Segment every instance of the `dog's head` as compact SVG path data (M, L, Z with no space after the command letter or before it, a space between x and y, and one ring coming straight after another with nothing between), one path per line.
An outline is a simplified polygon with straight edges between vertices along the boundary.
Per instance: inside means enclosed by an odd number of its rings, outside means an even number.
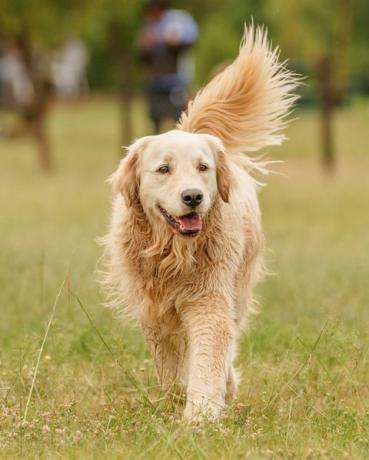
M122 194L128 207L133 207L141 204L150 222L159 221L169 226L174 233L186 237L199 235L202 228L203 217L209 212L218 196L225 202L228 202L230 182L230 172L227 158L221 141L216 137L206 134L195 134L178 130L174 130L161 135L144 137L135 142L129 149L128 154L121 162L117 170L112 177L113 188Z

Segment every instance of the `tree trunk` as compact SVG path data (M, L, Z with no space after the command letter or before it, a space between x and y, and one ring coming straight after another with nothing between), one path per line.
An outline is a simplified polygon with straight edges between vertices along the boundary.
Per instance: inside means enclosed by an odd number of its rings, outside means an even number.
M131 74L131 57L127 52L122 54L120 61L120 79L121 77L120 86L121 101L122 119L122 130L121 132L123 145L125 146L129 145L132 141L133 135L133 115L132 117L133 109L132 87Z
M335 94L334 85L332 79L332 70L331 59L327 56L322 56L317 62L316 66L317 74L317 83L320 99L321 138L322 154L322 163L326 172L331 173L334 171L336 163L333 135L333 123L335 103Z
M336 165L336 161L334 149L333 132L334 107L326 100L322 100L321 115L321 131L322 153L322 160L324 169L329 173L333 172Z
M352 0L339 0L337 7L338 11L337 26L335 36L335 45L332 51L328 50L316 63L318 85L318 89L320 97L321 121L322 156L323 166L326 171L330 174L335 169L336 163L333 128L335 107L343 102L345 94L350 65L350 56L352 36L353 8Z
M121 142L125 145L129 145L132 141L133 136L132 105L133 100L132 95L132 62L133 58L131 49L132 43L127 43L127 42L122 35L122 26L119 22L111 21L109 29L110 49L119 73L119 86L121 110ZM122 156L122 151L119 147L119 156Z
M39 114L32 122L31 130L36 143L37 144L40 164L44 171L50 171L52 168L52 161L50 145L45 126L45 118L44 114Z
M50 171L52 168L52 163L51 150L45 124L50 95L50 86L49 82L45 81L44 77L37 68L32 51L32 46L28 31L24 29L18 40L18 45L27 71L32 83L34 94L32 102L26 109L26 121L29 125L31 134L34 138L36 144L38 148L38 154L41 166L44 171Z

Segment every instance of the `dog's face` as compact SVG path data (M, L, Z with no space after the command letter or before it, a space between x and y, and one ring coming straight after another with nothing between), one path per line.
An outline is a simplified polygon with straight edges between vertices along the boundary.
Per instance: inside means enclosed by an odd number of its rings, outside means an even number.
M197 134L187 133L177 129L161 135L145 137L135 142L129 150L129 155L122 161L118 170L113 176L113 182L115 186L124 196L127 206L133 206L138 199L150 221L158 220L169 226L173 232L185 237L197 236L201 231L203 218L210 210L216 198L219 194L224 201L228 201L229 187L229 170L227 160L221 143L216 137L205 134Z

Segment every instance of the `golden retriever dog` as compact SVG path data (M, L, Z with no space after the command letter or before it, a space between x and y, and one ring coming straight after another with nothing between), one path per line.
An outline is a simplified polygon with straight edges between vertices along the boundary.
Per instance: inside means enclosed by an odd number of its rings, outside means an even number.
M170 389L176 382L186 394L185 418L192 420L205 416L216 420L224 406L236 393L238 381L234 363L237 339L253 308L253 289L262 274L263 236L257 196L257 183L250 173L261 166L244 154L272 145L279 145L283 139L281 132L287 115L295 99L296 77L278 61L278 51L271 48L263 28L247 28L236 60L199 92L182 115L176 129L163 134L141 138L132 144L111 180L115 195L110 229L104 240L106 248L106 283L115 306L121 307L125 316L134 317L140 326L155 363L158 379L164 389Z

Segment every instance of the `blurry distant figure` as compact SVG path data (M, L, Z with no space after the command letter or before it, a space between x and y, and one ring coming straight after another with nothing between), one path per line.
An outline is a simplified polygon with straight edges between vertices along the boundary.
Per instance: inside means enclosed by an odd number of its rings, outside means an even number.
M161 123L165 118L177 119L187 103L187 87L191 83L193 72L193 64L190 49L198 37L198 27L190 15L186 11L167 9L169 1L161 0L150 0L145 7L146 22L139 34L139 46L142 59L146 62L148 70L148 78L147 93L150 111L150 116L154 124L155 132L160 133Z
M29 134L37 144L40 162L43 169L49 171L52 167L51 147L47 130L46 119L54 91L65 97L76 97L87 88L86 70L88 57L84 44L78 39L71 39L65 42L54 57L49 50L33 46L29 34L24 34L17 39L0 43L0 106L6 110L17 114L16 120L10 124L8 123L0 127L0 138L13 138Z
M80 39L75 38L67 41L64 44L57 53L52 66L52 73L53 81L56 93L63 97L75 97L86 91L88 89L88 85L86 73L86 69L88 61L88 54L85 45Z
M13 122L0 127L0 138L14 138L25 135L30 135L37 144L40 162L44 170L48 170L52 168L51 151L45 121L52 92L52 85L50 73L51 65L51 54L40 49L33 50L27 34L16 39L4 42L0 54L0 104L5 111L12 112L18 115Z
M0 55L0 70L1 106L17 109L29 106L34 96L34 92L32 82L29 76L25 65L20 54L19 48L15 42L9 42L3 45Z

